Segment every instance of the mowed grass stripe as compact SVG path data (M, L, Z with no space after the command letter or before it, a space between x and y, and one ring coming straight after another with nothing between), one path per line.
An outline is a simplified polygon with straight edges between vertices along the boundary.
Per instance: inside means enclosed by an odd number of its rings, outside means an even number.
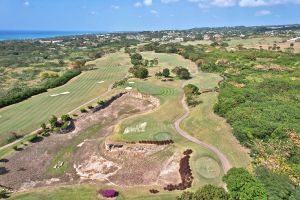
M49 92L37 95L25 101L2 109L0 109L0 144L2 145L6 142L5 140L9 132L18 132L21 134L26 134L34 130L39 127L41 123L46 122L54 114L59 116L68 112L93 98L99 96L106 91L109 85L125 76L130 66L126 65L121 66L120 63L123 63L126 58L129 64L129 57L125 54L118 52L119 53L112 54L97 60L95 63L97 67L95 70L87 71L75 78L65 85L51 90ZM63 92L70 92L69 94L52 97L49 95L61 93ZM97 83L101 81L105 81L102 83Z

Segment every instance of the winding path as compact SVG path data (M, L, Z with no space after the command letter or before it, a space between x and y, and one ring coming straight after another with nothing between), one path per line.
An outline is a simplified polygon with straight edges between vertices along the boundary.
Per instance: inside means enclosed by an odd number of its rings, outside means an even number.
M226 172L232 168L232 167L229 161L225 155L217 148L214 146L210 144L205 143L190 135L186 132L180 128L180 123L186 118L187 118L190 112L189 108L185 101L185 97L184 95L181 101L181 102L184 109L184 114L174 122L174 126L177 132L182 136L188 140L204 148L209 150L218 156L218 157L222 164L222 166L224 173L228 173ZM197 71L195 74L198 75L198 68ZM224 81L224 77L222 77L223 79Z
M188 116L190 112L188 107L186 103L185 102L185 97L183 97L181 101L185 111L183 115L178 119L174 122L174 126L177 132L182 136L190 141L199 145L202 147L211 151L218 156L222 164L222 167L225 174L229 169L233 168L232 167L230 163L224 154L218 149L212 145L205 143L190 135L186 132L180 128L180 123Z

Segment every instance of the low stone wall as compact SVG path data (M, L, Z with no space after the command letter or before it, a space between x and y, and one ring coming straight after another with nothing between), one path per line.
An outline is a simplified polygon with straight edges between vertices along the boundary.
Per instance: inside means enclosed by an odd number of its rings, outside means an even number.
M107 101L106 100L104 104L95 106L92 110L93 113L98 112L98 111L103 109L109 106L112 102L121 97L128 92L122 92L118 94L113 96L108 100Z

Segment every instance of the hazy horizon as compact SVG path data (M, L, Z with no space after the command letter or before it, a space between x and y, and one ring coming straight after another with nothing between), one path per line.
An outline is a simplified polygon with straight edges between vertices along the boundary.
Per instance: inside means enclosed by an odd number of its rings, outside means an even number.
M42 1L34 0L0 0L0 17L7 20L0 21L1 30L70 31L102 31L113 32L144 31L167 30L180 30L201 27L247 26L254 26L282 24L295 24L299 23L300 15L298 11L300 8L300 0L262 0L258 1L252 0L215 0L211 1L203 0L128 0L124 1L116 0L107 0L103 1L91 0L90 1L78 0L53 1L47 0Z

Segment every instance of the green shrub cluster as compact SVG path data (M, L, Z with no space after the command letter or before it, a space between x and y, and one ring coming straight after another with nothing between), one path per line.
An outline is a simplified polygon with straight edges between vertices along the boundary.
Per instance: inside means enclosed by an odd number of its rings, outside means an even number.
M58 78L50 79L40 86L39 87L27 88L24 90L9 93L8 95L1 97L0 98L0 108L2 108L6 106L20 102L40 93L47 92L48 89L54 88L62 85L66 83L71 79L76 76L80 74L81 72L77 70L73 70L75 71L68 71Z

